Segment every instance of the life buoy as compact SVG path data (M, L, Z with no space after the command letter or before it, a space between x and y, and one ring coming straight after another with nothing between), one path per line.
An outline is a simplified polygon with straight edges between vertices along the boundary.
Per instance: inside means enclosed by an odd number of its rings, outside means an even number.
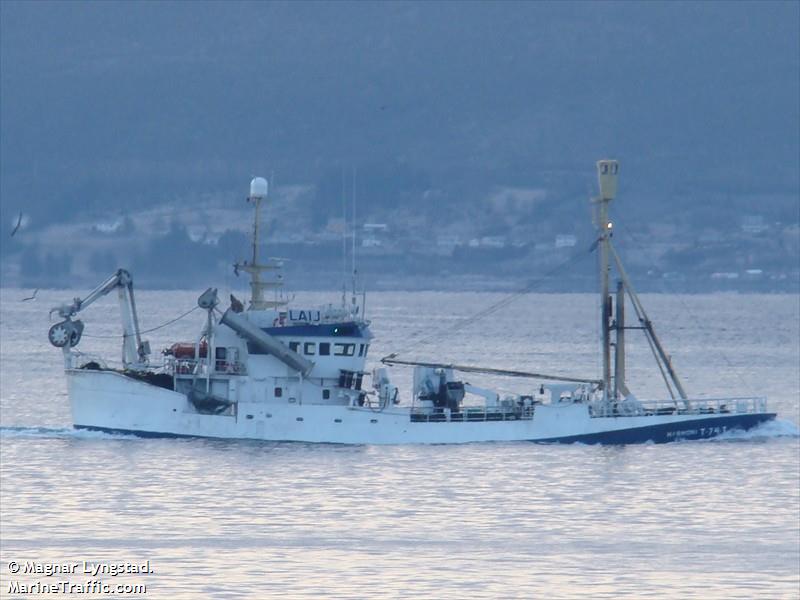
M171 355L178 359L195 359L195 344L188 342L182 342L176 343L164 351L164 355ZM207 341L202 341L199 348L199 357L204 359L207 355Z

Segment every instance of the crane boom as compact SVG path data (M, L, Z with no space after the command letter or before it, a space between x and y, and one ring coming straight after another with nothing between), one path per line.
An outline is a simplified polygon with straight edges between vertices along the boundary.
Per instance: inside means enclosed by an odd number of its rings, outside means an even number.
M66 320L52 327L50 337L52 344L59 346L76 346L80 338L80 332L75 336L74 331L82 331L82 324L76 328L77 321L72 323L71 319L99 299L116 289L119 297L123 329L122 361L125 368L141 369L147 366L150 352L149 343L142 340L138 320L133 289L133 278L126 269L118 269L115 273L105 280L82 299L76 296L71 304L63 304L50 312L56 312ZM58 334L62 332L56 328L62 328L67 332L66 336Z

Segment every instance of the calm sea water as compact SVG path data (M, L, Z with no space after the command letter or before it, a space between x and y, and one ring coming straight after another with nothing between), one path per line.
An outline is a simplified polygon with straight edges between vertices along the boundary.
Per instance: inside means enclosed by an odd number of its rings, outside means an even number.
M644 296L644 301L692 395L766 395L780 419L755 431L711 441L617 447L513 443L448 446L340 446L197 440L152 440L71 431L60 353L47 343L48 309L84 292L40 291L35 302L19 302L28 291L5 289L0 304L0 596L8 597L11 582L103 581L147 585L147 598L505 598L797 598L800 587L800 439L798 433L800 386L800 299L786 295ZM406 356L592 376L598 373L596 299L588 295L528 295L488 318L444 335L464 318L503 298L500 294L382 293L368 296L367 314L373 321L372 359L417 344ZM81 350L119 356L119 339L108 338L120 331L115 299L105 298L87 311ZM157 326L193 306L197 292L140 292L137 297L143 328ZM629 362L630 386L641 399L664 394L644 340L632 336ZM146 335L155 350L176 340L192 340L203 318L199 311L169 327ZM149 560L154 574L117 576L82 574L82 562L111 563ZM11 574L12 563L80 563L76 575ZM299 294L297 300L311 304L336 300L335 294ZM516 389L519 382L471 378L471 382ZM410 372L398 369L393 376L406 387Z

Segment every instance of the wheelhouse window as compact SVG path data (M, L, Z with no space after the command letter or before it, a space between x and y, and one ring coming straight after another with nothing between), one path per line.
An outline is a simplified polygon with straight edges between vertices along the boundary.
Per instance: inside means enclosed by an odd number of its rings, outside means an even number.
M280 387L275 387L274 390L274 396L277 397L282 397L282 388Z
M354 356L355 352L355 344L351 343L335 343L334 346L334 355L339 356Z
M352 387L354 379L354 372L345 370L340 370L339 387L349 389Z
M322 398L325 399L329 399L330 397L330 390L328 389L323 389L322 394Z
M221 371L226 371L228 366L226 361L227 355L227 349L224 347L216 347L215 350L215 366L216 370Z
M359 348L358 356L361 357L364 355L365 345L366 344L361 344L360 343Z
M314 355L316 351L316 343L312 342L306 342L304 345L304 354L309 355Z
M319 355L321 355L325 356L330 355L330 343L324 342L320 342L319 345L318 351Z
M289 347L291 351L297 352L299 347L299 342L293 341L294 342L289 342Z

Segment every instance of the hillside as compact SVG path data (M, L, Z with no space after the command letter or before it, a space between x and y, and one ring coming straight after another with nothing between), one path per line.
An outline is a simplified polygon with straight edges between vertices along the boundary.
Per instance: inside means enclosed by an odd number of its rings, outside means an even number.
M735 241L744 218L761 218L780 236L797 224L800 188L800 6L797 2L632 3L80 3L4 1L0 6L0 220L10 230L21 211L27 216L23 235L0 238L5 274L13 273L25 252L47 259L32 240L50 228L131 217L161 206L176 206L176 224L196 205L239 206L250 175L271 175L276 185L310 189L287 227L306 237L318 236L342 212L342 174L348 191L356 169L360 222L386 222L409 238L423 225L427 236L457 235L468 240L502 235L535 245L537 238L583 232L596 158L613 155L623 163L619 209L635 222L691 229L694 235ZM504 211L496 199L508 189L541 195L542 201ZM62 253L81 252L67 243Z

